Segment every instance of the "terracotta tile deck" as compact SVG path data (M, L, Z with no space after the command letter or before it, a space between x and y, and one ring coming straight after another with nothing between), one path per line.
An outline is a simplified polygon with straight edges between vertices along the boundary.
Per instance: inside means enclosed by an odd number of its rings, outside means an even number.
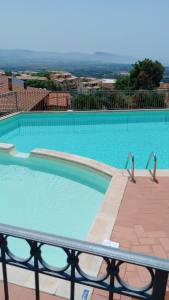
M167 258L169 258L169 193L168 189L169 185L169 177L164 178L161 177L158 184L152 182L150 178L143 177L139 177L136 184L128 182L115 226L112 233L111 239L120 243L120 247L133 251ZM123 274L125 280L137 286L144 285L150 277L142 268L137 268L131 265L124 265L120 273ZM34 298L34 292L29 289L19 287L11 284L10 289L11 300L17 300L26 299L33 300ZM106 292L95 289L92 296L91 300L108 300L108 295ZM63 298L56 297L49 295L43 293L41 299L44 300L62 300ZM130 297L115 295L115 300L131 300ZM2 282L0 288L0 299L2 299ZM100 272L104 270L104 265L102 265ZM166 295L166 300L169 300L169 295Z
M10 284L9 289L9 299L12 300L35 300L35 295L34 290L26 288L21 287L14 284ZM40 299L43 300L64 300L64 299L60 297L56 297L45 293L41 293L41 295ZM3 289L2 282L0 282L0 299L4 299L3 293Z
M120 247L125 249L150 255L159 256L165 258L169 258L169 182L169 178L160 178L158 184L152 182L150 178L142 177L138 177L136 184L128 181L126 189L117 219L112 234L111 239L120 243ZM138 268L131 265L126 265L123 270L124 279L134 285L139 286L144 285L149 279L149 275L145 272L143 268ZM98 290L94 290L92 300L105 300L105 293L104 295ZM131 298L117 295L114 299L126 300ZM169 299L169 295L166 295L166 300Z

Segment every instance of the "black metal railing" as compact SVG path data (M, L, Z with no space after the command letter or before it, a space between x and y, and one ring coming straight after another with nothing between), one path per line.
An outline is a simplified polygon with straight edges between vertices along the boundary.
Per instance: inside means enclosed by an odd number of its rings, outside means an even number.
M53 92L41 89L32 88L28 88L25 90L21 90L0 94L0 113L9 113L19 111L29 111L33 110L35 111L42 110L61 111L72 110L77 111L100 110L123 110L146 109L164 109L169 108L169 90L161 90L147 91L141 90L137 91L131 90L123 91L111 90L113 91L106 90L90 91L86 91L80 92L76 90L72 91L65 91Z
M22 229L16 227L0 224L0 248L1 252L0 261L2 265L3 280L5 300L9 300L7 265L9 265L31 271L34 273L35 281L35 299L40 300L40 291L39 287L40 281L39 274L43 274L58 278L70 282L70 295L69 299L75 299L75 292L76 284L80 284L91 287L104 290L108 292L108 299L113 300L114 294L124 295L138 299L162 300L165 296L169 269L169 260L146 256L97 244L60 237L39 232ZM143 288L138 288L130 285L124 281L120 274L120 268L126 263L143 267L150 273L150 280ZM86 274L81 267L80 260L80 256L83 254L88 254L93 258L97 256L103 260L106 265L104 276L99 276L93 277ZM66 262L64 268L57 268L46 263L43 257L43 253L42 249L46 245L62 249L66 256ZM18 258L10 251L9 241L11 237L26 241L29 247L29 254L27 258Z

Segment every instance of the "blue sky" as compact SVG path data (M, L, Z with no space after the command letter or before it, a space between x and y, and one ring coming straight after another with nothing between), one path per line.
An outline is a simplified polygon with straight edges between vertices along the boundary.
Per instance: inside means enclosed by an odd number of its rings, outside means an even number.
M169 27L169 0L12 0L8 1L0 0L0 48L7 49L23 49L44 50L64 52L84 52L105 51L120 54L124 54L136 57L144 57L161 58L168 61L169 45L169 35L168 31Z

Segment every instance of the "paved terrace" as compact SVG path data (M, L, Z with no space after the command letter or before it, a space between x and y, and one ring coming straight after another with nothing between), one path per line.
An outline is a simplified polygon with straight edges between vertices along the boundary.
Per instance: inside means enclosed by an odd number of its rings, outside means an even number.
M168 191L169 183L169 177L161 177L158 184L154 183L149 177L138 177L136 184L128 181L125 193L122 201L117 220L112 233L111 239L120 243L120 247L125 249L150 255L159 256L163 258L169 258L169 195ZM149 277L144 269L136 267L132 265L123 266L121 274L126 281L138 287L143 285L148 281ZM34 291L30 289L19 287L12 284L10 286L10 294L12 300L34 300ZM94 289L91 300L108 300L108 293L100 290ZM63 300L63 298L49 295L43 293L41 296L41 300ZM131 300L129 297L123 296L115 295L114 300ZM3 293L2 282L0 288L0 298L3 299ZM104 263L101 268L100 272L104 272ZM166 294L166 300L169 300L169 293Z

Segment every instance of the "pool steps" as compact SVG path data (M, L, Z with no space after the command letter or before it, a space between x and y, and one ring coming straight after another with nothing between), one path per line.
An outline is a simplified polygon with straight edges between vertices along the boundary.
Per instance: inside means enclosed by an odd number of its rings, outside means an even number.
M157 153L151 152L146 165L146 169L149 170L150 174L152 177L154 182L158 183L157 176L157 158L156 154ZM135 182L136 184L135 173L135 157L133 153L129 152L126 163L125 168L129 174L130 177L134 184ZM153 172L149 167L151 162L153 158ZM132 165L131 168L131 172L130 169L128 167L130 160Z

